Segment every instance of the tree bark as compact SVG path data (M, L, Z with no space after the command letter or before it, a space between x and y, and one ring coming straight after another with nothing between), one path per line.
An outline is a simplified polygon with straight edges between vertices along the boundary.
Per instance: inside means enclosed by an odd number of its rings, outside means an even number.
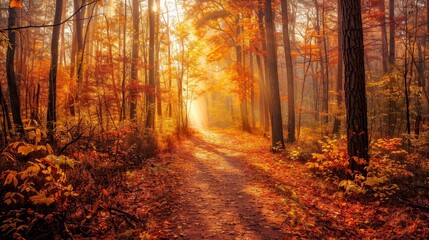
M131 74L131 86L137 86L138 78L138 73L139 51L139 33L140 35L139 26L139 21L140 15L139 6L140 0L132 0L132 8L133 14L132 12L133 31L132 53ZM138 94L136 89L130 89L130 120L136 121L137 109L137 96Z
M54 143L54 138L56 118L56 82L58 67L58 60L59 52L58 54L59 40L59 36L61 28L59 24L61 21L63 5L63 0L56 0L55 14L54 19L54 24L52 36L51 47L51 61L49 79L49 90L48 103L47 120L48 140L50 143Z
M155 126L155 96L156 92L155 77L155 56L154 52L155 48L155 16L153 7L154 5L154 0L148 0L149 2L148 6L149 16L149 79L148 83L149 85L148 102L149 106L148 107L148 111L146 121L146 128L154 130Z
M342 53L343 49L342 40L342 33L341 35L342 27L342 13L340 3L341 0L338 0L338 53L337 74L337 80L336 87L337 93L336 91L337 96L336 101L337 106L337 110L338 112L340 108L343 100L342 96L343 92L343 57ZM333 132L334 134L338 134L340 132L341 124L340 114L337 114L334 121Z
M385 4L385 0L379 0L379 10L381 14L382 14L380 19L381 35L381 40L382 54L381 53L382 60L382 64L383 72L385 75L388 71L388 54L387 35L387 30L385 13L386 11Z
M288 4L286 0L281 0L282 14L283 34L283 38L285 55L287 75L287 80L288 102L288 123L287 127L288 129L288 133L287 142L296 142L295 133L295 105L294 82L293 67L291 53L291 48L289 32L288 15Z
M277 63L276 42L275 31L274 18L272 8L272 0L265 0L265 22L266 30L267 52L266 57L268 76L267 82L269 86L268 88L269 94L269 107L271 119L272 143L272 148L273 152L280 152L285 148L284 142L282 124L281 104L280 99L279 89L278 74Z
M126 49L126 36L127 36L126 32L127 12L127 0L125 0L123 4L124 18L124 22L122 32L123 37L122 41L122 71L121 92L121 106L120 121L121 121L125 120L127 115L126 114L126 69L127 71L126 63L125 59L127 54ZM119 42L119 46L121 44L120 40Z
M395 20L394 22L395 15L394 0L389 0L389 69L390 73L393 70L395 62ZM389 99L389 107L388 120L388 124L387 128L388 136L393 137L396 123L395 115L394 112L396 111L395 106L395 102L391 99ZM393 94L393 78L391 77L389 85L390 96L394 95Z
M251 129L248 117L247 100L247 88L246 83L247 79L241 78L242 73L242 69L244 69L244 61L243 63L244 56L242 44L240 35L242 34L242 30L240 24L240 19L238 18L236 22L237 23L236 36L236 44L235 48L236 52L236 68L237 74L240 78L238 83L240 91L240 97L239 95L240 101L240 111L242 123L242 130L246 132L251 132Z
M83 74L83 50L84 46L83 39L83 26L85 14L85 9L81 9L82 1L80 0L73 0L74 5L74 9L76 13L75 18L75 27L76 33L74 34L74 38L76 42L76 60L75 58L76 66L76 93L71 105L70 110L73 117L79 109L79 97L81 93L82 88Z
M342 27L343 39L343 51L345 75L345 98L347 118L347 141L349 161L349 167L352 173L358 172L366 175L365 165L366 167L369 161L368 150L367 108L365 89L365 77L364 54L363 36L361 10L360 0L341 0L341 4L343 16L343 23Z
M7 47L6 60L6 67L7 81L9 92L9 96L12 114L15 130L19 134L24 135L24 132L21 115L21 109L20 104L19 93L16 82L15 67L15 63L14 65L15 60L16 38L16 31L10 30L8 32L9 46ZM8 28L16 26L16 20L17 14L15 8L10 8L9 6Z
M263 107L264 131L264 134L269 132L270 128L270 119L268 97L269 96L267 82L268 84L268 67L266 57L262 58L259 54L257 60L259 71L261 76L260 77L261 95L263 99L262 105ZM259 9L257 15L258 15L258 19L259 35L260 33L262 51L265 52L267 51L267 45L266 45L264 19L264 11L261 9Z

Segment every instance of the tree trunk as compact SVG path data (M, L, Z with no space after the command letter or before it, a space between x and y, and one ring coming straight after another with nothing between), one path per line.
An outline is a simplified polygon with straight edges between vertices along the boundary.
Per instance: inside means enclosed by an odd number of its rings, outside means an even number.
M405 17L404 23L405 29L404 28L405 34L405 39L404 37L405 43L404 64L403 69L404 69L403 73L404 93L405 100L406 116L406 127L407 133L409 136L411 132L410 115L410 96L409 98L410 92L408 78L412 79L412 76L408 77L409 66L411 66L411 64L409 63L409 47L411 47L409 43L410 42L409 38L410 38L408 26L408 17ZM405 7L405 11L408 11L408 6L406 3ZM413 73L411 72L410 76ZM413 58L413 56L410 57L411 58Z
M9 91L9 96L12 114L15 130L19 134L24 135L24 131L22 122L21 113L19 94L16 82L15 70L14 61L15 57L16 39L16 31L10 30L8 32L9 46L7 47L6 60L6 65L7 83ZM15 8L9 8L8 27L16 27L16 18L17 14Z
M51 47L51 61L49 79L49 90L48 103L47 120L48 140L50 143L54 143L54 138L56 119L56 82L58 67L58 58L59 36L61 28L59 24L61 21L63 5L63 0L56 0L55 14L54 18L54 22L55 26L53 28Z
M2 124L3 130L4 139L4 143L7 144L8 140L8 134L9 132L12 128L11 120L10 119L8 107L5 99L4 98L3 90L0 83L0 104L2 108L3 120Z
M395 62L395 20L394 22L395 15L394 0L389 0L389 69L390 73L393 70ZM389 107L388 120L388 124L387 128L388 136L393 137L396 123L395 115L394 112L396 111L395 107L395 103L393 99L389 98ZM394 95L393 94L393 79L391 76L389 86L390 96Z
M255 87L254 70L254 62L252 53L250 53L249 56L250 75L250 102L251 120L251 127L254 128L255 128L256 124L255 115L255 92L254 85Z
M138 80L138 72L139 52L139 33L140 35L139 26L139 21L140 15L139 6L140 0L132 0L132 10L133 34L132 50L131 77L131 86L137 86ZM138 93L136 88L130 88L130 121L136 121L137 109L137 97Z
M122 41L123 41L122 45L122 71L121 92L121 108L120 121L122 121L126 119L126 69L127 71L126 64L126 60L125 62L126 56L126 33L127 7L127 0L125 0L123 6L124 15L124 19L125 19L122 31L123 38Z
M269 102L268 104L269 98L268 87L267 85L269 77L268 74L268 68L266 56L262 62L262 57L259 55L257 59L258 63L258 67L261 75L260 78L261 90L261 94L263 98L263 105L264 127L264 134L269 132L270 125ZM260 33L262 51L265 52L267 51L267 48L265 32L266 32L264 24L264 12L261 8L258 11L258 17L259 35Z
M265 18L266 34L267 48L266 61L267 65L268 77L267 82L269 86L268 90L269 92L269 107L271 119L272 141L272 148L273 152L280 152L285 148L284 142L282 124L281 104L280 99L279 89L278 74L277 63L276 42L275 31L274 18L272 8L272 0L265 0Z
M241 38L242 32L242 28L240 25L240 17L237 17L236 24L237 24L236 29L236 38L235 42L236 46L235 45L236 55L236 70L238 78L239 94L240 105L240 109L242 124L242 130L250 133L251 129L248 117L247 100L247 85L245 77L242 77L243 73L242 72L245 66L244 61L243 44Z
M368 152L368 140L367 117L367 104L365 92L365 77L364 54L363 36L361 10L360 0L341 0L343 26L342 24L343 40L343 51L345 75L345 98L347 118L347 141L349 161L349 167L353 174L356 171L365 175L367 174L365 168L368 164L369 159Z
M338 0L338 53L337 74L337 80L336 87L337 93L336 91L337 97L336 101L337 107L337 111L339 111L343 100L342 96L343 92L343 57L342 53L343 49L342 42L342 33L341 35L342 27L342 13L340 3L341 0ZM333 132L334 134L338 134L340 132L341 124L340 114L338 113L334 121Z
M155 17L155 43L156 41L155 48L155 74L156 92L156 96L157 116L159 116L161 120L162 118L162 95L160 77L160 60L159 62L161 48L160 50L160 46L161 42L160 35L160 11L159 13L160 0L156 0L156 5L158 9L156 12Z
M288 133L287 142L296 142L295 133L295 107L294 80L292 60L291 53L291 46L289 36L288 12L287 1L285 0L281 0L282 14L283 34L283 38L285 55L287 75L288 104L288 123L287 127L288 129Z
M379 0L379 10L382 15L381 16L380 21L381 33L381 37L382 59L382 64L383 72L385 75L388 71L388 54L387 35L387 30L385 12L386 12L385 5L385 0Z
M260 96L260 116L261 126L263 129L264 134L269 132L270 125L269 112L268 108L267 99L268 98L266 89L267 89L265 76L266 76L263 66L262 61L262 57L259 55L257 55L256 58L258 68L259 76Z
M155 50L155 15L153 7L154 7L154 0L148 0L149 2L148 6L149 16L149 80L148 84L149 86L148 101L148 105L149 103L146 121L146 128L154 130L155 126L155 96L156 92L155 73L155 54L154 56Z
M76 65L76 81L77 79L76 87L76 91L73 103L72 102L70 109L73 117L79 109L79 97L82 92L83 70L83 44L84 46L83 39L83 26L85 14L85 10L81 8L82 2L81 0L73 0L74 4L74 9L76 13L75 17L76 27L76 33L72 35L74 35L76 43L76 61L75 59Z

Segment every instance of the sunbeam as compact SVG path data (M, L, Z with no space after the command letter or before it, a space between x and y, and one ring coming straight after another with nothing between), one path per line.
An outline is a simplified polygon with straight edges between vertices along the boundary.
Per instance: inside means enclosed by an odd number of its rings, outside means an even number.
M190 126L194 128L199 130L203 130L207 129L208 125L207 123L208 121L206 111L206 104L200 99L202 98L199 98L192 102L192 103L190 107L189 116L189 122Z

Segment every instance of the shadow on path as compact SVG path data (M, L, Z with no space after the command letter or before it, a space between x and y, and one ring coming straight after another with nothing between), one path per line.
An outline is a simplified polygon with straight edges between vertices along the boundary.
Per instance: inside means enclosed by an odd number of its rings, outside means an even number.
M175 189L175 198L170 207L170 213L166 218L171 237L183 239L282 239L285 235L281 227L285 215L278 209L273 209L272 197L275 192L258 179L256 172L241 162L240 158L246 158L246 152L235 152L236 146L230 146L228 140L225 135L214 133L206 133L201 136L196 136L183 143L183 147L177 151L177 159L173 168L178 174L179 182Z

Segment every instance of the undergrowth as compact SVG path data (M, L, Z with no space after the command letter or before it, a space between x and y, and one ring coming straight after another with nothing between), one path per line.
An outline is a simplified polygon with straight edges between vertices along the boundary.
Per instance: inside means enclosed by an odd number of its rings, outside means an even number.
M97 134L90 132L79 134L67 134L77 136L76 141L63 149L64 144L55 148L46 143L46 139L40 130L36 129L21 140L10 143L1 153L0 170L0 237L8 239L73 239L73 235L85 237L95 237L104 235L107 231L129 232L134 238L133 228L145 229L145 216L136 216L132 213L127 212L124 200L118 193L130 191L128 180L132 170L138 168L145 168L145 164L149 163L150 168L155 162L147 159L155 158L157 154L163 151L167 151L175 146L176 136L168 134L159 136L156 132L138 129L130 125L118 129ZM64 155L57 154L61 149Z
M344 137L336 138L325 137L323 140L319 140L318 143L321 150L312 154L306 164L307 168L316 176L323 177L326 181L330 182L340 190L335 194L359 197L381 201L386 201L394 197L415 197L418 195L427 195L427 192L415 192L410 196L411 189L417 189L423 184L427 184L429 179L428 177L429 169L427 156L423 155L418 151L407 151L406 142L402 138L379 139L372 141L370 145L370 158L368 166L366 168L367 176L356 175L353 180L347 179L349 160L347 153L347 144ZM296 156L300 156L299 150L295 152L290 153ZM355 157L351 157L352 161L358 159Z

